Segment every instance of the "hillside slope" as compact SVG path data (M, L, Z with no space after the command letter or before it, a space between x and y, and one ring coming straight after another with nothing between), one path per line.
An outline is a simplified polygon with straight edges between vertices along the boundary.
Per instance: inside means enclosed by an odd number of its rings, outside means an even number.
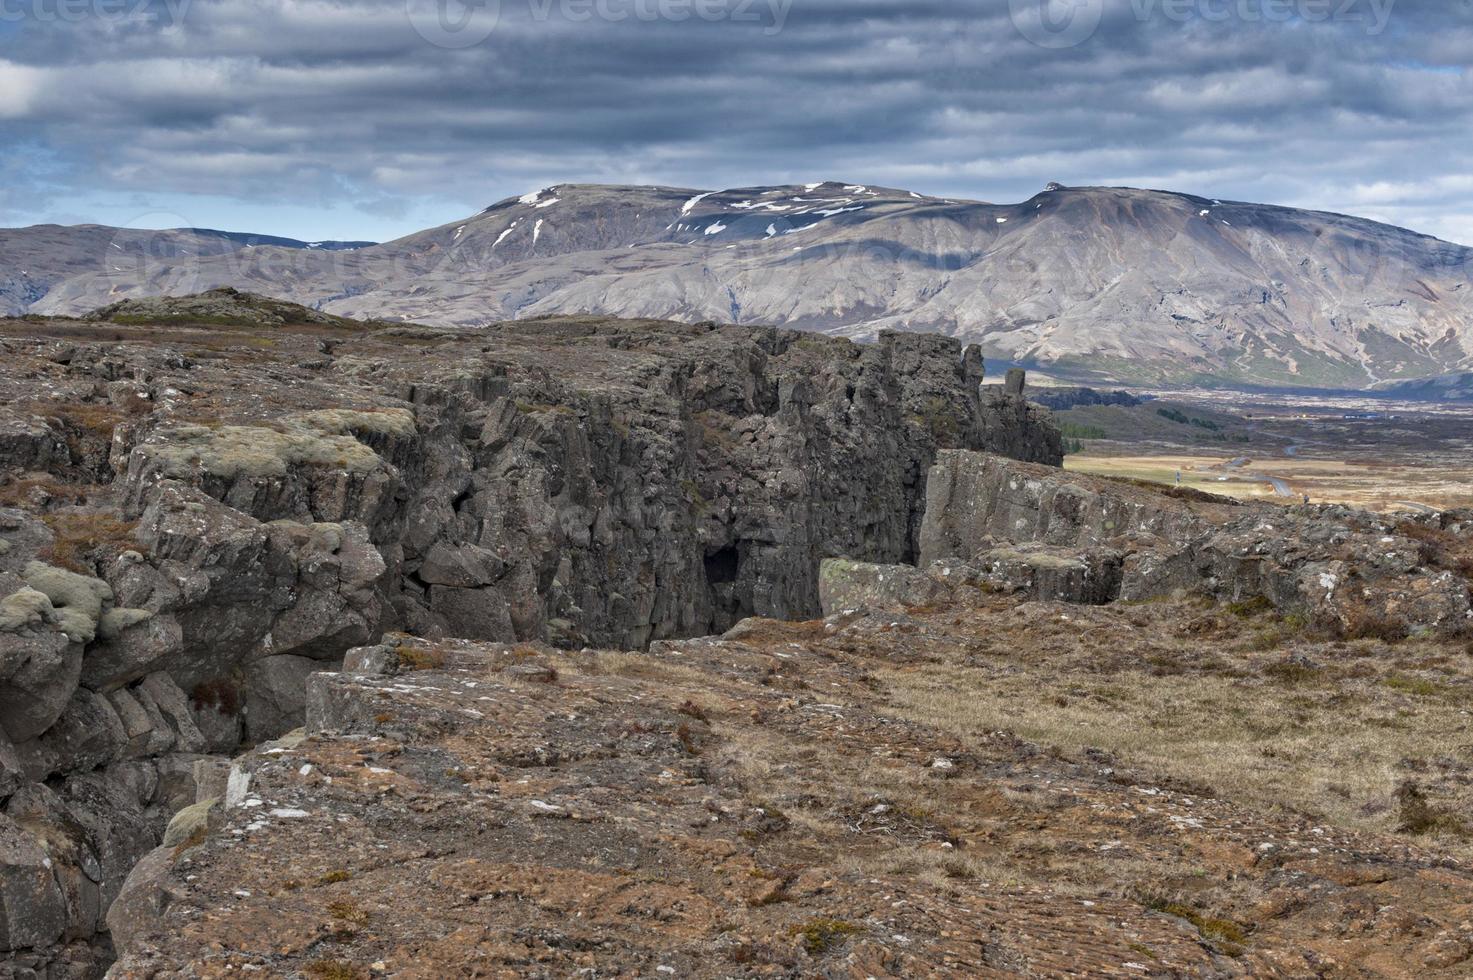
M373 242L305 242L274 236L199 229L146 230L93 225L38 225L22 228L0 229L0 316L46 311L33 307L65 281L79 276L101 290L85 309L73 307L68 312L82 312L127 296L141 295L131 285L149 278L155 284L154 294L179 295L196 292L193 275L197 262L259 247L295 251L331 251L362 248Z
M1085 380L1217 383L1357 388L1473 367L1473 250L1359 218L1150 190L1057 187L1009 206L942 199L886 188L824 183L704 192L677 188L561 185L497 203L475 216L384 244L352 251L270 248L151 258L120 270L96 266L57 284L33 304L36 313L79 313L121 298L230 285L293 300L344 316L402 318L444 325L477 326L509 318L568 312L783 325L870 339L882 328L940 332L981 344L986 355Z

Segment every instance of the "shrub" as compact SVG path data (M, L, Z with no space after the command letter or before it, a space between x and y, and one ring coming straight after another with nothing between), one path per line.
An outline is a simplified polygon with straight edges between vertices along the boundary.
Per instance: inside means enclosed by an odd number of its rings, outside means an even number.
M137 522L121 520L113 514L100 512L57 512L42 517L55 536L48 552L43 555L50 563L81 574L92 574L91 561L104 562L133 547Z
M1148 898L1144 902L1150 910L1183 919L1196 928L1200 936L1226 954L1234 957L1242 955L1248 936L1248 928L1229 919L1217 917L1199 910L1180 901L1158 897Z
M231 678L218 678L197 683L191 691L191 698L197 709L213 708L223 715L233 716L239 713L242 707L241 691Z
M688 723L682 722L676 729L675 735L685 753L692 756L701 754L693 733Z
M368 913L352 900L343 899L328 903L327 910L332 917L353 924L362 924L368 920Z
M1346 640L1373 639L1395 644L1407 638L1410 630L1406 623L1392 616L1383 615L1364 606L1348 609L1338 629L1339 638Z
M1402 674L1392 674L1384 679L1383 684L1390 689L1420 696L1435 696L1445 690L1442 686L1432 681Z
M1473 836L1473 829L1460 817L1430 803L1416 782L1408 781L1400 785L1395 793L1398 806L1398 822L1397 831L1416 835L1439 833L1463 837Z
M1266 596L1258 595L1250 598L1229 603L1227 608L1230 613L1241 618L1248 618L1273 609L1273 603Z
M402 670L412 671L433 670L441 668L446 664L446 658L443 652L434 648L426 648L402 646L397 649L398 662Z
M859 926L842 920L827 918L817 918L792 928L791 934L798 937L805 951L812 955L819 955L839 947L851 936L862 931Z
M935 442L943 447L956 445L960 437L961 429L959 414L955 406L946 399L938 396L933 396L925 401L918 410L911 415L911 420L925 428Z
M1291 658L1286 660L1276 662L1265 667L1262 672L1264 676L1290 685L1294 685L1310 681L1320 676L1320 671L1305 662Z
M708 716L706 710L691 700L687 700L676 710L680 713L700 721L708 721Z

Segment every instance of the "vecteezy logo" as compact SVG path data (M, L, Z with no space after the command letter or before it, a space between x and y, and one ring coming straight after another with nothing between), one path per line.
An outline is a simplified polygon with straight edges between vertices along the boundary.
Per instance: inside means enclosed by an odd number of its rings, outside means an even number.
M1051 49L1062 49L1077 46L1092 37L1100 25L1103 14L1103 0L1009 0L1010 14L1013 25L1025 39L1040 47Z
M496 28L500 18L500 0L406 0L406 14L414 30L426 41L435 46L448 49L464 49L480 44L489 38Z

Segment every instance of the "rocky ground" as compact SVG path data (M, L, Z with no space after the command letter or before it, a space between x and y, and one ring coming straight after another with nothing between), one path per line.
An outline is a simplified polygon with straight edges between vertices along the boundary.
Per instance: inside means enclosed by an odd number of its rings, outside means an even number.
M1473 868L1462 818L1473 749L1464 705L1473 675L1464 650L1419 640L1400 646L1303 639L1293 657L1259 642L1275 617L1199 600L1089 608L975 591L970 600L894 611L855 611L799 624L746 620L723 637L655 644L647 654L399 639L349 655L349 671L312 677L308 730L240 759L217 803L176 826L176 844L153 852L109 917L125 952L114 977L629 976L751 977L1080 976L1465 976L1473 955ZM1120 711L1147 730L1158 726L1128 692L1172 684L1185 719L1163 740L1194 758L1233 751L1231 766L1197 768L1150 759L1108 723ZM1352 719L1383 741L1375 759L1325 767L1270 803L1289 762L1333 748L1333 735L1317 726L1332 715ZM1283 713L1276 730L1249 730L1263 717L1217 721L1208 695ZM1314 778L1340 782L1350 805L1327 812ZM1040 727L1075 706L1068 725Z

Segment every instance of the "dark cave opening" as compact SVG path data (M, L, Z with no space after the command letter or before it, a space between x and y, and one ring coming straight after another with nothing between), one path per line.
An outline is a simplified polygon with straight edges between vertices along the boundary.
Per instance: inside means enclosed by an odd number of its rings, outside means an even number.
M730 583L737 581L740 565L740 556L738 548L734 546L726 546L705 555L704 565L707 582L711 585Z

